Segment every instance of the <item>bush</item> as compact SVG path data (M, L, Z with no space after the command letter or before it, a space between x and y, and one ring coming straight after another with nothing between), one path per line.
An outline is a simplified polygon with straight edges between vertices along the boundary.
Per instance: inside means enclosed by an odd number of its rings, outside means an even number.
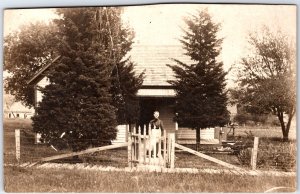
M233 148L236 155L241 165L250 165L251 155L251 150L253 146L254 135L253 135L252 131L245 131L246 136L242 138L241 136L239 141L235 144Z
M261 144L259 147L257 166L266 168L281 169L281 170L288 171L295 170L296 162L296 147L295 143L291 142L274 141L270 139L265 139Z
M279 141L282 139L266 138L261 138L259 142L258 154L257 159L257 168L270 169L282 170L287 171L295 171L296 163L296 146L295 142L285 142ZM245 133L248 135L239 142L234 145L235 152L238 160L241 165L246 165L251 166L251 150L253 146L253 142L252 131Z
M245 112L239 112L234 118L234 120L240 124L246 124L252 126L259 124L264 124L266 123L268 119L268 115L266 114L253 114Z
M252 148L248 148L244 149L240 150L240 151L237 156L238 160L239 161L241 165L249 165L250 167L251 163L251 155L252 151L251 153Z
M234 118L235 121L239 123L237 124L242 124L246 123L246 120L247 122L250 118L248 113L238 113Z

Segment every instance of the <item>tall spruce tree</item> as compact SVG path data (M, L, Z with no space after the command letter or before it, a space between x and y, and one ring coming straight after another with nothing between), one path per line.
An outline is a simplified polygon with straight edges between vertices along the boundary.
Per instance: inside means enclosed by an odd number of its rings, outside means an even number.
M112 74L118 63L128 51L130 46L130 41L123 41L126 37L126 30L120 30L121 26L119 25L121 12L119 8L69 8L56 10L63 17L56 21L61 38L61 44L57 46L61 59L49 72L47 76L51 83L42 90L44 97L36 111L37 113L33 120L33 127L36 132L42 133L42 138L51 143L58 145L62 142L66 143L75 151L84 149L90 146L97 146L110 143L110 141L116 137L116 128L117 122L116 113L116 109L113 105L112 95L110 93L112 89Z
M128 59L117 64L116 68L114 68L112 75L112 84L111 91L113 99L113 104L117 109L117 118L118 124L131 124L136 123L139 117L139 101L136 95L137 91L141 87L143 82L144 74L142 73L136 76L134 70L134 64Z
M175 74L176 80L169 82L174 86L177 93L176 98L177 96L176 110L178 114L177 120L179 125L196 129L196 137L197 149L199 148L200 140L200 129L210 127L221 126L225 124L229 121L229 113L227 109L227 98L225 90L225 76L226 74L223 69L223 63L216 60L220 52L220 46L223 40L216 37L219 29L220 25L213 22L207 10L199 11L197 14L185 19L188 29L181 40L186 53L195 63L191 64L187 64L175 59L177 65L170 66Z
M106 8L105 14L99 17L98 21L98 26L102 26L104 34L102 34L102 38L109 37L110 41L107 45L107 49L111 51L108 57L111 58L111 65L113 69L111 76L111 88L110 92L112 95L112 105L116 108L116 112L117 120L118 124L130 124L134 123L138 120L139 112L139 102L136 94L138 90L142 85L143 80L144 76L143 73L136 75L134 69L134 65L127 54L131 50L131 46L133 42L133 33L131 29L123 25L120 18L122 9L118 8L112 12ZM107 22L103 23L104 20L107 20Z

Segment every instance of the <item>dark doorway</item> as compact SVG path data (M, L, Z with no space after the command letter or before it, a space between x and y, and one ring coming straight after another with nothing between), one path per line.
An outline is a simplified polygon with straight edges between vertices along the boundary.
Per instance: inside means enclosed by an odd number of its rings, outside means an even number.
M141 129L141 133L143 134L145 130L143 126L146 126L146 132L148 135L148 126L149 122L153 119L153 114L156 110L160 112L160 118L163 122L165 130L169 131L174 130L175 130L174 115L175 115L174 110L175 99L173 98L168 98L159 97L155 98L140 98L140 117L138 125Z

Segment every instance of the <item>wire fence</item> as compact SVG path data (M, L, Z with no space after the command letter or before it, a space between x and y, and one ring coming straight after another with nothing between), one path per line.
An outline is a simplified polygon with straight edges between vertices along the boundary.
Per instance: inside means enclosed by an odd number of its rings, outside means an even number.
M258 148L257 165L257 169L267 170L290 171L295 171L296 165L296 142L276 142L264 139L260 139ZM20 163L40 161L43 158L73 152L69 149L60 149L50 144L44 143L37 144L36 141L35 133L24 130L20 130ZM207 154L215 158L228 163L234 165L247 169L251 169L251 149L253 146L253 139L249 138L243 141L239 141L236 146L238 151L234 150L232 146L230 151L217 152L221 145L210 145L201 147L200 152ZM128 167L128 156L127 147L115 149L97 152L81 155L78 157L71 157L52 161L59 163L83 163L117 167ZM217 169L227 168L197 156L178 149L175 150L175 168L196 168L200 169L204 168ZM15 131L5 132L4 157L4 162L9 164L18 162L16 159ZM195 150L196 145L184 145ZM103 144L108 143L107 141L103 141Z

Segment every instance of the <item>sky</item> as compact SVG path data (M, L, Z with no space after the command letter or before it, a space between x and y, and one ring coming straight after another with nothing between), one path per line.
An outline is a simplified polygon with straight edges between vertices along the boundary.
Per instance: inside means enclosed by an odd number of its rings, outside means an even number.
M288 5L261 5L205 4L165 4L163 5L133 6L124 7L123 19L125 23L132 27L135 33L134 45L176 45L180 44L179 40L183 33L182 28L186 29L183 18L200 10L206 8L211 15L214 22L221 23L221 28L218 36L224 38L220 57L224 64L224 69L227 70L234 64L239 62L241 58L247 56L249 46L247 42L247 37L250 32L259 31L264 24L269 27L273 32L279 29L291 37L296 42L296 6ZM19 29L21 25L31 22L42 21L49 21L54 18L59 17L54 13L54 9L23 9L5 10L4 15L4 36Z

